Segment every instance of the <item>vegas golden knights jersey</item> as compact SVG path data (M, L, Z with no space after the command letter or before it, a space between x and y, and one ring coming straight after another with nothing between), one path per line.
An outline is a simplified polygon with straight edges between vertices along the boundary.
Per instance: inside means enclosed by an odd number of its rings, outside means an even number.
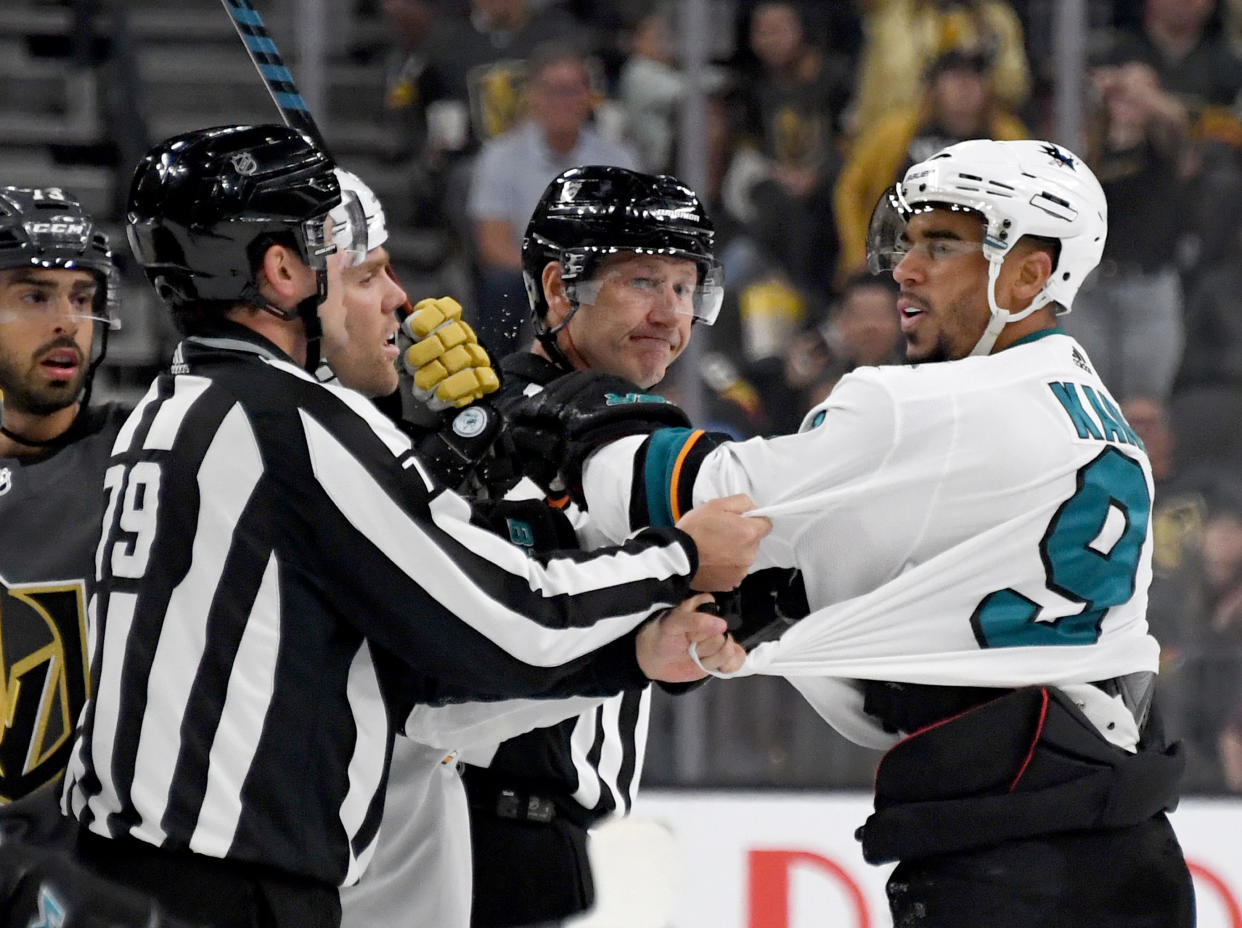
M74 725L89 689L87 603L102 510L102 480L111 447L127 411L112 405L88 409L73 426L70 444L35 458L0 458L0 750L0 801L11 802L51 780L66 767Z

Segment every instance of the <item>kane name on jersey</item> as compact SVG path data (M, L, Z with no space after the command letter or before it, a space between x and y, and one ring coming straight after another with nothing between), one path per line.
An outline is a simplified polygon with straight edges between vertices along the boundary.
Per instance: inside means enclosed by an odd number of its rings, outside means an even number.
M1084 440L1105 441L1131 445L1138 448L1144 448L1142 441L1129 425L1115 404L1108 395L1086 384L1067 381L1055 382L1047 383L1050 389L1068 416L1078 438Z

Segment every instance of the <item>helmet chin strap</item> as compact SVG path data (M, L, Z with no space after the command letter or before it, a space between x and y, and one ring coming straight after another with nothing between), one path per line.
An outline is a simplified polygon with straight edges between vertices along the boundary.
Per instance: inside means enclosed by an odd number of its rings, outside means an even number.
M1026 308L1017 312L1011 312L999 306L996 299L996 285L1004 259L1004 255L989 258L989 267L987 292L989 306L991 313L988 323L969 356L984 356L990 354L1001 332L1007 324L1025 319L1037 310L1052 301L1046 289L1040 291Z
M251 281L244 286L241 299L246 302L287 322L299 317L303 323L306 342L306 358L303 369L314 376L318 369L321 356L322 326L317 309L326 300L328 281L326 268L316 269L316 292L298 303L293 310L286 310L272 304Z
M546 327L545 320L535 313L533 321L535 330L536 339L540 342L551 361L566 372L571 373L575 370L574 366L560 346L558 337L560 332L565 329L580 307L580 303L575 296L569 295L570 311L559 323L551 327Z
M20 434L0 425L0 434L21 445L28 447L50 449L69 442L63 438L65 433L50 440L37 440Z
M299 302L296 309L297 314L303 321L306 340L306 358L303 368L313 376L319 367L323 332L318 310L327 295L327 271L321 268L317 273L317 293Z

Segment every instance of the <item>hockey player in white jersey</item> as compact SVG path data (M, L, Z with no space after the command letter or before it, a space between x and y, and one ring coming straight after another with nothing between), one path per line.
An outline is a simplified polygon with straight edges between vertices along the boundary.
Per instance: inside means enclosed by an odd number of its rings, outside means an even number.
M1151 555L1152 476L1146 452L1081 347L1056 324L1102 253L1107 224L1104 194L1088 167L1071 152L1043 141L957 143L914 167L880 199L867 242L872 271L891 270L901 289L899 308L910 366L859 369L845 377L793 436L726 444L690 429L665 429L612 443L563 476L586 500L598 527L619 538L640 524L664 524L703 499L745 491L774 525L755 566L801 567L812 612L781 637L753 649L741 673L784 674L831 724L859 743L888 750L877 771L875 811L858 834L868 861L901 861L887 884L895 925L928 928L1191 926L1195 912L1189 874L1164 811L1175 805L1182 760L1178 746L1166 744L1148 708L1159 649L1144 621ZM569 421L534 397L515 428L549 432ZM593 436L561 433L570 463L585 458ZM590 403L565 382L556 396L571 407Z

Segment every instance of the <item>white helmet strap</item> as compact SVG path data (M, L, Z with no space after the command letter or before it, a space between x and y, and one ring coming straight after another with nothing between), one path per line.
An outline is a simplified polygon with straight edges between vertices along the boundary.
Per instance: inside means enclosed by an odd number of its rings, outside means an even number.
M1001 254L988 254L989 266L987 296L991 314L988 324L970 354L972 356L982 356L990 354L999 335L1007 324L1025 319L1037 310L1051 302L1052 298L1045 285L1026 308L1014 313L999 306L996 297L996 287L1001 267L1008 252Z

